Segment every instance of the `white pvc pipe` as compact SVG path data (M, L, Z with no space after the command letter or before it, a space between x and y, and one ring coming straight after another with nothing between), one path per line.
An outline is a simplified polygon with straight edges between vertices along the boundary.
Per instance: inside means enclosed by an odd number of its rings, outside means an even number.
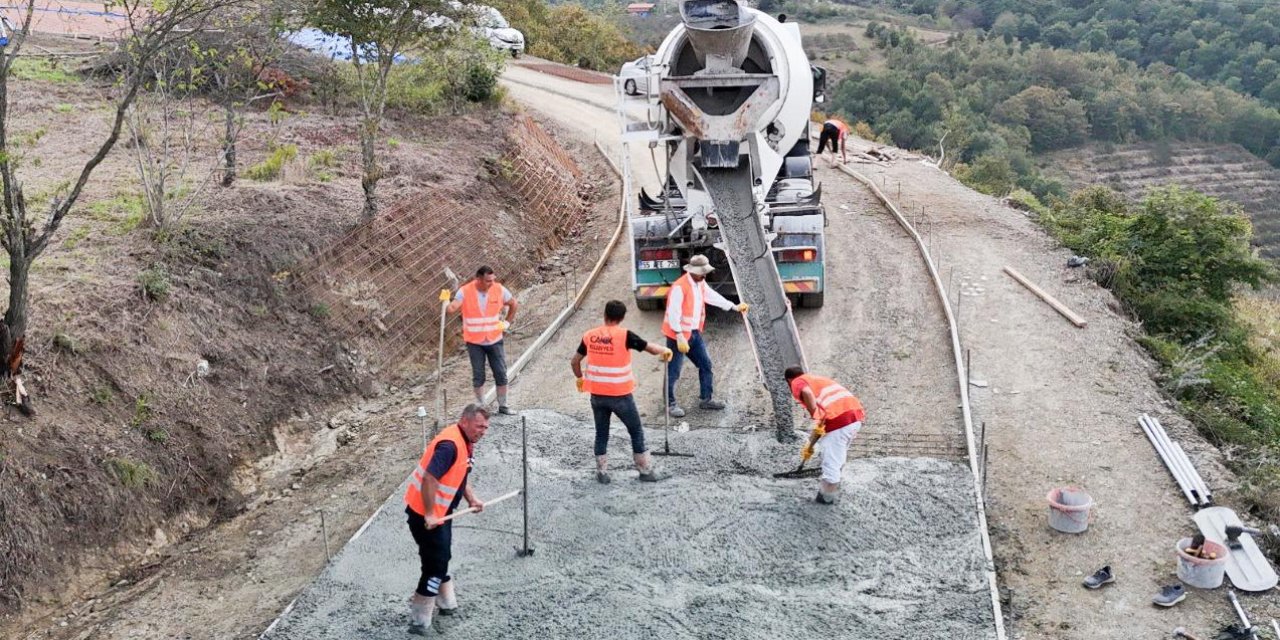
M1165 466L1172 476L1179 488L1192 506L1197 506L1198 502L1191 492L1189 484L1183 476L1181 470L1173 461L1170 454L1165 448L1161 440L1156 434L1155 430L1146 414L1142 414L1138 419L1139 423Z

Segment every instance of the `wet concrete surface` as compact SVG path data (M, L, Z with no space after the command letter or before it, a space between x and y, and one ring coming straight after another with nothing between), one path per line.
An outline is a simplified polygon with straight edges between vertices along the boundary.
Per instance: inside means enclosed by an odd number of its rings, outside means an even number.
M518 558L522 513L518 498L456 521L451 572L457 582L460 615L436 618L433 635L473 638L947 638L960 640L995 637L966 468L930 458L883 458L849 461L841 501L832 508L812 503L817 480L776 480L770 474L795 467L796 447L776 444L772 434L713 429L671 434L672 448L697 457L655 459L673 477L656 485L636 482L624 429L615 424L610 445L614 482L599 486L592 475L592 426L555 412L528 409L530 494L529 513L532 557ZM265 638L406 638L407 600L418 578L418 562L398 491L385 503L365 532L345 546ZM473 484L482 499L520 487L520 418L498 417L477 450ZM406 443L405 470L410 471L419 453L415 444ZM662 443L660 430L647 433L651 446Z

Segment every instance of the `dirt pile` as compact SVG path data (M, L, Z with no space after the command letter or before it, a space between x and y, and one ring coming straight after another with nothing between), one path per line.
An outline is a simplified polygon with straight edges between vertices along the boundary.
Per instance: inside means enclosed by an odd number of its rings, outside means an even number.
M811 503L814 481L779 481L770 472L795 465L794 447L777 445L768 433L730 435L718 430L675 435L678 449L697 453L694 459L663 459L674 477L657 485L642 485L617 468L626 456L625 432L614 434L615 483L599 486L590 471L593 427L553 411L526 410L530 445L530 521L533 558L516 558L512 547L520 545L521 513L518 501L506 502L479 516L464 516L456 525L452 571L458 582L462 615L437 620L438 629L458 637L733 638L819 637L842 633L869 639L915 637L970 639L994 637L966 469L958 464L923 458L853 460L847 468L844 499L831 509ZM419 575L416 552L405 525L400 491L386 502L362 535L346 546L266 638L391 637L404 631L406 600ZM474 485L483 498L520 487L520 420L499 417L478 449Z

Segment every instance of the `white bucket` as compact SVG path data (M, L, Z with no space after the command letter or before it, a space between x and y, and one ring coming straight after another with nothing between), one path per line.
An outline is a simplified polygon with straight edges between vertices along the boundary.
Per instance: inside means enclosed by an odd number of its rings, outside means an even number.
M1217 555L1215 559L1200 558L1186 554L1185 549L1191 546L1192 538L1182 538L1175 549L1178 559L1176 574L1180 580L1190 586L1203 589L1213 589L1222 586L1229 551L1225 545L1212 540L1205 540L1204 549Z
M1050 527L1060 532L1069 533L1079 533L1085 531L1088 527L1093 500L1088 494L1078 487L1066 487L1052 489L1046 497L1049 503L1048 520Z

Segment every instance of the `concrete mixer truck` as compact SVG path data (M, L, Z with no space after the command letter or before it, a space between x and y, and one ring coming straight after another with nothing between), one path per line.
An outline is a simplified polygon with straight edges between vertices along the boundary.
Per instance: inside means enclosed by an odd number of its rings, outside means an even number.
M783 22L735 0L681 0L681 20L651 58L627 68L643 72L643 78L617 77L622 128L624 181L630 190L636 183L630 162L640 144L647 144L660 184L653 192L636 188L636 205L629 218L633 255L633 289L640 309L661 309L670 284L682 274L681 267L691 254L706 254L717 269L707 280L718 291L751 304L748 323L763 378L773 397L779 430L790 430L790 410L781 369L805 362L791 307L821 307L824 299L825 217L819 186L815 182L809 140L810 115L815 101L822 101L823 71L811 66L803 50L798 25Z

